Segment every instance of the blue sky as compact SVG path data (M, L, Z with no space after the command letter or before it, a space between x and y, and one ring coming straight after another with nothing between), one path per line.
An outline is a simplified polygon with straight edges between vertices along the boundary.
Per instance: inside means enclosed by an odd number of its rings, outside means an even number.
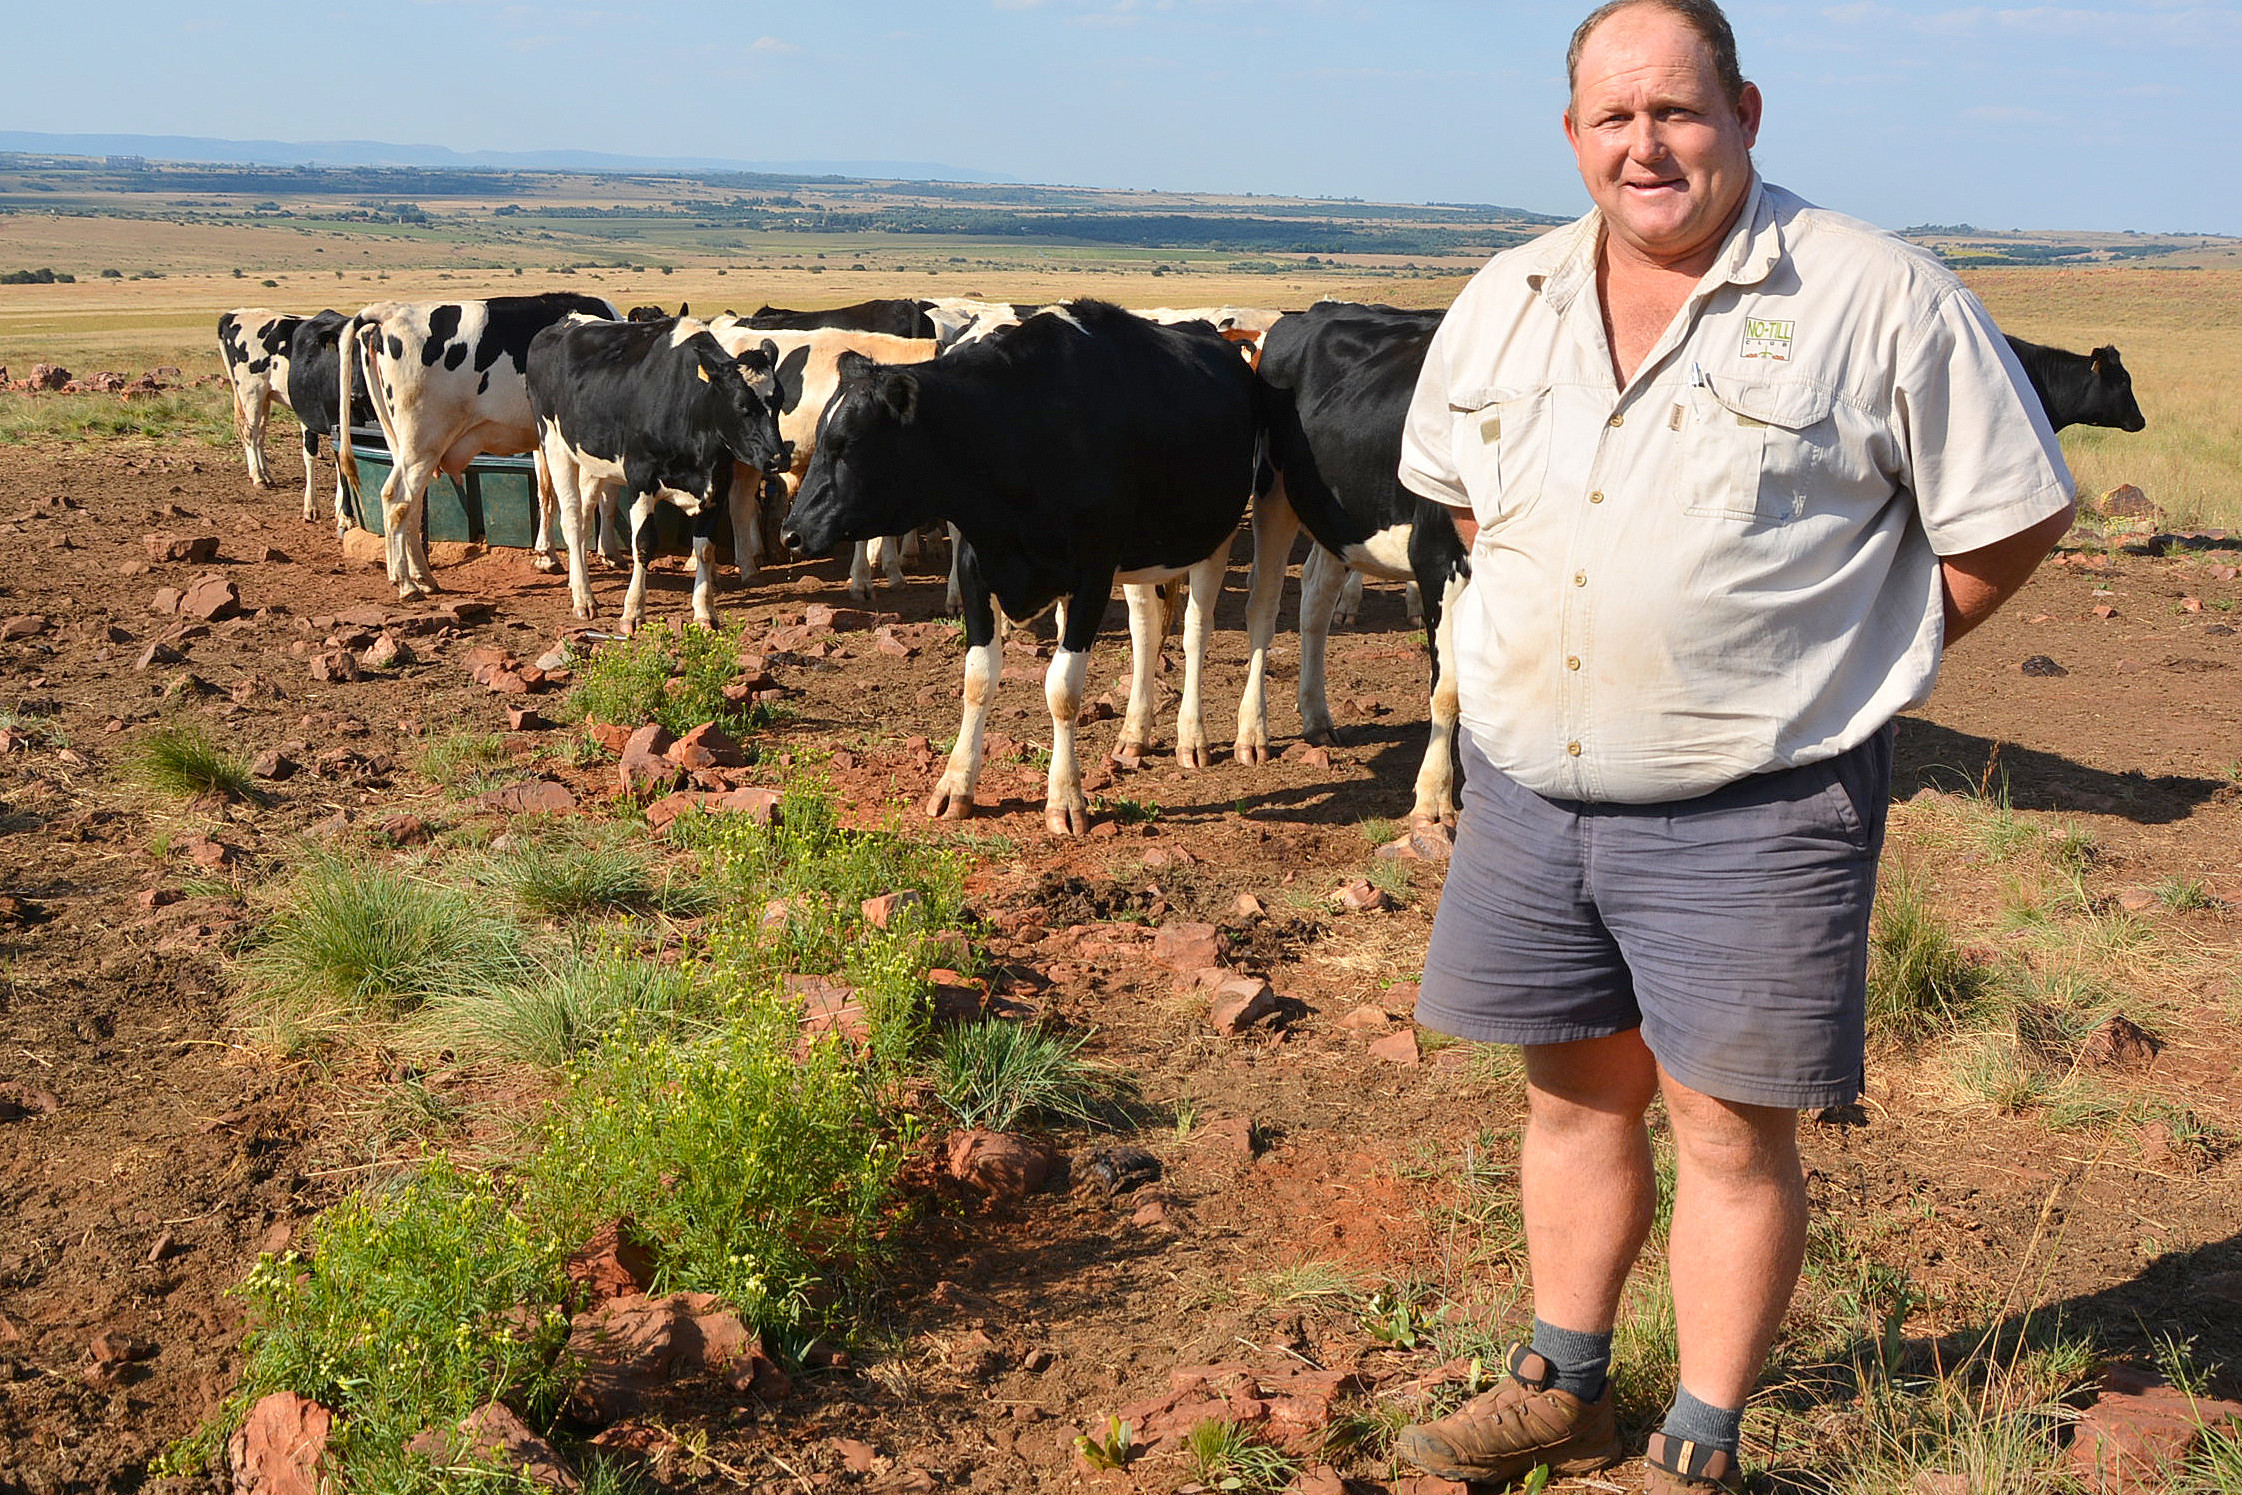
M365 8L299 0L228 0L224 5L108 0L98 5L20 5L10 14L10 86L0 128L424 142L464 149L576 149L757 159L917 159L978 168L1047 183L1493 202L1568 214L1585 203L1558 128L1564 39L1588 4L1435 0L794 0L662 0L623 7L522 0L411 0ZM1770 99L1759 159L1770 177L1813 199L1893 227L1934 220L1992 226L2242 232L2242 199L2226 157L2242 63L2242 5L2109 0L2097 5L1997 7L1907 3L1782 4L1735 0L1745 66Z

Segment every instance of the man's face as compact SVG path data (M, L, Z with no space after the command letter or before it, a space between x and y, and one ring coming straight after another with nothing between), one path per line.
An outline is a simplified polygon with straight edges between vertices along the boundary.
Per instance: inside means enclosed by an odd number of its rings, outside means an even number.
M1715 249L1748 190L1762 101L1755 87L1746 84L1742 99L1732 103L1721 86L1710 50L1687 24L1660 6L1642 5L1617 13L1591 33L1578 62L1575 95L1564 122L1587 190L1605 217L1608 234L1643 258L1667 264L1689 260Z

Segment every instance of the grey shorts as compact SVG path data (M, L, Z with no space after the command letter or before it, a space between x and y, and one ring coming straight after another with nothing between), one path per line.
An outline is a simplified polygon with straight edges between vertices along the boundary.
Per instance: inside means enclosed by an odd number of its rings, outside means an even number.
M1542 798L1495 769L1465 734L1463 811L1428 953L1417 1017L1428 1028L1475 1040L1533 1045L1587 1040L1637 1028L1666 1073L1697 1091L1737 1103L1800 1109L1851 1103L1859 1094L1863 1069L1867 938L1891 779L1892 733L1889 727L1836 759L1749 778L1697 799L1653 805L1594 804Z

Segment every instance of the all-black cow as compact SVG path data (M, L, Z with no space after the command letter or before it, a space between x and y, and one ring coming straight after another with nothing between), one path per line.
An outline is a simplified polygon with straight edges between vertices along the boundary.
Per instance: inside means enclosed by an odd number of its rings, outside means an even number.
M1190 603L1185 632L1186 675L1178 725L1178 761L1206 762L1199 689L1206 643L1232 540L1250 489L1257 436L1253 375L1232 347L1206 326L1162 327L1100 302L1078 301L1063 315L1039 315L929 363L893 369L851 355L840 360L840 387L822 415L818 448L785 524L786 543L807 554L944 520L961 530L968 551L961 570L967 644L963 722L948 767L926 806L934 817L968 816L981 766L984 729L1001 670L991 598L1014 620L1064 603L1061 638L1044 682L1054 735L1045 820L1053 834L1082 834L1088 827L1074 740L1088 658L1116 581L1148 584L1188 574ZM1139 638L1140 659L1158 640Z
M289 404L288 369L292 337L303 319L258 307L242 307L221 314L217 324L221 353L231 389L234 424L251 480L260 487L274 488L264 447L270 407L275 398Z
M2007 340L2040 400L2051 426L2058 431L2076 423L2136 432L2145 429L2146 422L2116 348L2108 345L2083 354L2037 344L2010 335Z
M1290 548L1303 522L1319 545L1303 571L1298 699L1304 735L1311 743L1336 740L1325 696L1325 654L1334 603L1349 570L1384 579L1413 580L1421 591L1432 655L1431 736L1416 782L1412 822L1434 823L1452 816L1457 699L1451 645L1452 605L1469 576L1468 557L1446 508L1401 487L1397 476L1405 419L1426 352L1444 313L1329 302L1279 318L1264 336L1258 368L1267 433L1265 487L1254 504L1255 561L1248 599L1249 669L1239 720L1236 754L1241 761L1262 762L1268 754L1265 670Z
M320 437L338 440L339 342L348 319L330 308L300 321L291 340L286 377L287 401L300 422L304 468L303 520L310 523L317 519L315 476ZM339 536L348 526L343 476L338 463L333 516ZM364 427L375 422L370 397L362 391L355 397L351 420Z
M728 510L736 463L761 473L785 470L791 456L781 438L775 347L768 342L735 358L722 348L704 323L681 318L647 323L575 318L540 331L530 345L528 388L545 478L550 482L568 547L571 593L577 617L595 616L585 562L604 487L620 490L635 566L621 616L624 632L634 631L641 620L655 503L667 498L693 517L694 616L704 626L715 627L711 539L718 516Z
M529 345L537 333L575 313L613 320L617 309L602 298L570 292L460 302L379 303L362 308L346 325L341 340L362 353L367 386L394 463L382 493L389 580L406 600L437 590L427 560L421 521L426 488L438 471L459 475L477 455L529 452L538 440L525 380ZM341 408L352 406L360 358L343 358L340 363ZM337 443L339 461L352 485L357 483L356 463L346 425ZM537 550L551 570L550 534L540 533Z
M833 329L878 333L917 339L934 338L937 334L935 324L928 318L926 301L904 298L870 300L849 306L809 312L764 306L744 321L755 330L805 330Z

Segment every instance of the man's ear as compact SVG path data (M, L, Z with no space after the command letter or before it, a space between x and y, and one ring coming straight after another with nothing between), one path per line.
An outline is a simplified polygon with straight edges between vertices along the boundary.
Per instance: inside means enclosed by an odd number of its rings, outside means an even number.
M882 403L900 423L907 424L914 419L918 397L918 384L916 376L906 371L897 370L888 373L878 382L877 393Z

